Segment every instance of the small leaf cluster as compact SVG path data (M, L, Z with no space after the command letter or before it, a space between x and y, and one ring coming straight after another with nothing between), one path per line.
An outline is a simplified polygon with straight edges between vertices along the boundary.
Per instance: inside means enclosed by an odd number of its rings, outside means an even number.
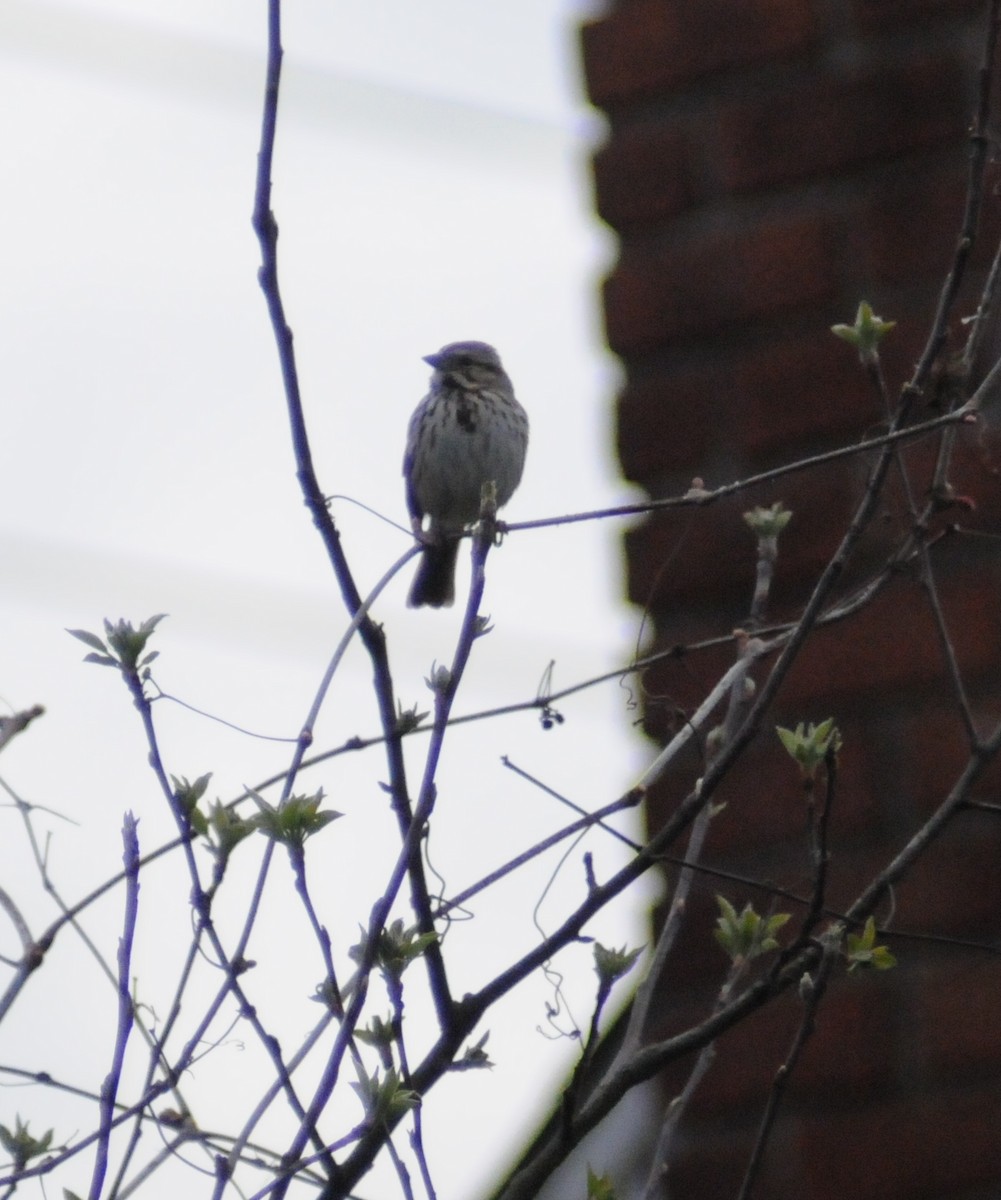
M317 984L311 999L315 1002L322 1004L334 1015L339 1018L344 1014L343 1002L344 998L335 981L328 977ZM364 1039L376 1044L374 1038ZM357 1034L361 1037L361 1030Z
M849 972L862 968L871 968L879 970L893 969L897 961L895 957L885 945L876 945L876 929L874 919L870 914L861 933L857 934L848 933L846 939L846 954Z
M236 846L252 833L259 831L267 837L300 851L308 838L342 815L334 810L319 810L324 797L322 789L313 795L303 796L294 795L277 807L271 805L258 793L248 788L249 795L258 803L259 812L250 818L241 816L233 805L215 801L204 811L199 805L205 794L211 779L211 772L190 781L185 777L170 776L175 798L195 832L208 840L210 851L224 864Z
M445 695L451 686L452 678L451 672L447 666L433 661L429 676L425 677L424 681L429 690L437 696Z
M405 927L402 919L397 919L380 931L376 941L374 962L386 979L398 982L409 965L421 956L436 939L437 935L433 933L421 934L416 926ZM360 963L365 955L366 934L364 930L362 940L348 951L353 961Z
M167 614L158 614L142 622L137 628L124 618L113 624L105 618L104 625L106 641L90 631L75 629L66 631L92 649L92 653L86 655L84 661L117 668L128 676L137 677L142 673L144 678L148 676L149 666L158 655L159 651L145 652L147 643L156 627Z
M759 506L743 514L743 519L755 535L760 539L774 539L786 528L793 514L790 510L786 509L781 501L777 501L768 507Z
M630 970L642 952L642 948L628 950L624 947L617 950L604 947L601 943L595 942L593 946L594 965L600 984L604 987L609 987Z
M464 1053L451 1064L449 1069L453 1071L461 1071L479 1069L492 1069L494 1065L484 1048L489 1036L488 1030L477 1042L466 1047Z
M38 1139L32 1136L29 1130L29 1123L23 1121L17 1115L13 1132L4 1125L0 1124L0 1143L12 1159L15 1173L20 1173L31 1159L46 1153L51 1145L54 1131L50 1129Z
M869 302L862 301L858 307L854 325L835 324L831 328L831 332L857 349L861 363L867 366L875 364L878 360L880 341L895 327L896 321L886 321L875 315Z
M720 909L720 915L717 919L717 927L713 932L718 943L733 961L752 959L778 948L779 944L775 935L790 918L789 913L779 913L766 917L757 913L749 903L738 913L734 906L722 895L717 895L716 899Z
M356 1031L356 1037L365 1044L373 1046L381 1051L387 1049L393 1045L396 1039L394 1023L392 1018L384 1019L377 1015L373 1015L367 1027L359 1027Z
M253 823L265 836L294 850L301 851L306 840L344 814L332 810L320 810L320 805L325 797L322 789L311 795L292 795L279 806L272 806L258 792L248 789L249 793L258 805L259 811Z
M836 753L840 750L842 743L840 732L834 724L833 718L829 718L817 725L811 723L807 726L800 722L794 731L778 726L776 732L787 752L797 763L804 778L814 780L818 768L824 761L829 751Z
M587 1200L616 1200L616 1195L612 1179L607 1175L598 1175L588 1164L587 1171Z
M171 774L171 781L177 803L199 836L207 836L209 831L209 822L205 815L197 806L203 796L211 779L211 773L206 773L191 781L183 776L179 778Z
M384 1079L380 1079L378 1070L369 1077L362 1069L359 1081L351 1085L363 1102L367 1119L374 1125L392 1124L400 1117L420 1104L420 1097L417 1092L403 1085L395 1068L387 1069Z
M417 704L405 709L397 700L397 716L394 730L401 735L405 735L417 729L429 714L425 711L420 711Z
M257 820L242 818L232 806L216 801L210 807L207 819L209 840L213 852L221 862L225 862L238 844L258 828Z

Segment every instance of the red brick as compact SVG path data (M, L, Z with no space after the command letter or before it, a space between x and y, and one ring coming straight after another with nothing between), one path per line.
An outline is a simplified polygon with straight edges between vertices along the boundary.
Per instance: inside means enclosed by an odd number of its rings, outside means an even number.
M829 323L820 324L806 334L778 337L755 347L749 347L732 369L735 395L734 412L739 414L737 426L743 449L751 461L775 457L780 447L787 448L783 457L790 458L788 447L835 437L857 436L882 420L886 413L859 363L857 354L830 333Z
M892 1082L896 1068L900 1019L899 992L892 979L861 976L846 979L843 974L836 977L818 1012L815 1029L791 1080L786 1102L792 1106L807 1102L837 1103L847 1088L856 1102L884 1091ZM790 993L719 1038L716 1068L707 1079L702 1093L695 1100L692 1114L702 1118L763 1104L780 1065L785 1061L802 1017L802 1003Z
M607 223L620 230L636 224L668 220L692 204L694 196L688 144L680 126L674 123L647 121L614 131L609 140L595 155L593 164L595 181L597 212Z
M1001 961L991 953L957 964L940 964L922 974L911 1009L911 1027L916 1046L920 1049L926 1070L938 1077L953 1080L997 1076L1001 1068L1001 1023L998 1019L998 999L1001 994Z
M832 852L840 856L858 839L868 842L887 834L887 808L896 797L885 768L878 732L889 727L875 714L867 721L840 705L818 706L814 710L776 711L768 716L757 739L744 753L740 762L723 783L716 799L728 805L712 822L708 846L719 862L742 874L756 874L763 869L801 896L808 895L812 871L807 838L807 801L798 770L780 743L775 727L794 727L800 723L834 718L843 739L832 810L827 825ZM818 780L818 803L827 785L822 776ZM842 883L849 889L853 887L854 867ZM748 846L747 829L754 829L753 845ZM851 889L844 894L853 899L855 893Z
M618 451L625 478L642 483L653 496L686 487L694 476L719 478L719 464L745 459L749 473L878 433L886 415L883 404L851 348L832 336L827 321L814 330L789 336L783 334L755 343L721 342L710 363L692 354L678 366L631 375L618 402ZM990 529L1001 520L1001 446L997 435L977 424L960 428L950 479L957 494L971 498L975 510L950 514L949 520L961 519L964 528ZM891 402L895 399L923 348L928 323L903 320L885 345L886 373ZM933 437L906 451L919 498L924 496L939 442ZM927 420L938 413L925 402L915 411L915 420Z
M788 1200L791 1195L819 1200L937 1200L970 1195L965 1189L984 1188L977 1196L994 1195L1001 1168L1001 1141L997 1136L997 1116L1001 1089L986 1087L976 1090L945 1093L933 1099L904 1096L835 1113L826 1108L809 1119L792 1119L786 1107L780 1109L753 1194L755 1200ZM725 1127L698 1125L688 1131L670 1175L672 1200L704 1200L737 1195L749 1152L748 1113L737 1112ZM850 1106L851 1093L838 1098Z
M582 45L589 96L595 104L605 105L625 99L675 91L707 74L739 66L791 56L811 45L814 36L813 19L809 0L744 0L737 6L729 0L635 0L582 28Z
M805 1107L837 1112L867 1101L879 1101L889 1083L897 1048L899 1013L892 979L871 977L848 979L836 978L819 1011L816 1028L795 1071L768 1144L759 1186L754 1190L755 1197L813 1196L806 1187L801 1153L802 1127L795 1115ZM750 1156L751 1140L777 1069L786 1056L802 1014L802 1005L789 994L722 1037L717 1044L717 1056L685 1116L681 1151L671 1168L672 1196L702 1200L709 1196L735 1196ZM681 1064L664 1081L665 1100L679 1093L690 1064Z
M726 778L713 801L726 805L713 820L707 844L709 854L713 861L740 874L767 877L799 895L808 895L807 881L810 873L807 837L807 806L799 773L782 748L774 731L775 723L769 719L755 743L746 750L740 762ZM748 854L747 831L754 829L754 854ZM798 916L801 910L785 901L779 901L782 908ZM752 897L757 907L764 902L763 895Z
M899 756L908 753L908 768L913 764L913 742L902 743L898 714L877 705L860 709L853 701L848 705L819 703L811 709L775 709L767 716L758 735L723 782L713 801L725 805L711 823L704 860L743 877L771 880L805 899L810 893L813 871L808 847L806 798L798 772L778 740L776 726L794 727L800 722L834 718L844 741L828 825L832 862L829 891L832 904L850 903L919 823L908 789L908 773L899 769ZM720 676L733 654L713 655L713 671L704 655L692 655L689 676L679 684L682 665L676 661L645 675L648 715L655 713L658 696L694 708ZM671 777L653 789L648 805L649 827L658 829L705 768L701 754L694 750L672 769ZM924 737L940 747L941 729L925 728ZM750 890L750 897L765 903L769 892ZM802 912L792 901L777 901L795 914ZM666 720L659 732L662 741L671 735ZM726 886L709 877L704 886L715 889ZM890 838L891 851L885 849L884 840Z
M932 278L942 280L954 256L964 213L966 191L965 146L958 138L954 154L950 155L953 170L947 174L931 175L926 167L898 173L892 182L874 193L851 228L850 251L860 263L867 264L867 272L877 285L906 286ZM997 204L989 202L984 207L972 262L985 266L995 251L1001 229ZM970 279L965 312L972 311L983 277ZM998 184L997 170L992 168L985 180L985 196L994 194Z
M715 597L713 609L696 613L690 611L674 613L659 646L682 647L676 654L673 650L660 662L648 668L643 675L644 730L659 743L677 732L687 715L698 706L715 683L734 661L735 652L732 638L725 637L710 649L685 650L706 635L718 635L726 623L717 616ZM677 795L676 772L668 782L668 794L663 802L669 811L688 790L688 783L681 786L681 795ZM694 746L687 760L691 770L689 782L703 770L701 746ZM660 797L654 796L651 801L656 807Z
M720 912L714 894L727 891L727 885L711 877L700 877L691 891L668 969L672 984L651 1010L647 1038L655 1040L674 1035L705 1019L711 1011L728 966L728 960L713 937L711 931ZM687 1058L679 1063L669 1078L683 1079L691 1065ZM661 925L658 913L657 928Z
M685 487L695 475L705 476L715 463L744 459L756 467L794 459L793 446L807 453L831 446L832 439L844 440L872 430L882 421L886 411L859 364L857 354L831 334L826 320L811 332L790 336L781 334L756 344L722 344L708 366L699 361L630 378L620 399L618 413L618 446L624 477L644 484L652 494L664 494L658 481L678 472ZM792 394L802 401L792 406L786 399Z
M691 1102L688 1119L709 1129L716 1118L739 1112L752 1112L762 1105L797 1027L800 1004L789 995L780 997L752 1014L734 1029L722 1035L716 1043L717 1061ZM671 1033L697 1025L708 1016L708 1008L693 1005L676 1012L670 1026ZM679 1091L692 1065L687 1059L668 1069L663 1078L669 1092ZM711 926L707 924L701 933L715 949L715 964L721 974L725 974L727 962L711 934ZM742 909L744 901L733 896L730 888L723 884L718 888ZM663 1037L665 1032L655 1027L650 1036ZM715 902L712 907L713 923L720 912Z
M683 1125L683 1138L669 1175L671 1200L704 1200L738 1196L753 1144L754 1133L750 1114L733 1114L726 1130L714 1126L708 1129L703 1125ZM676 1089L664 1094L665 1103L678 1093ZM783 1140L781 1130L776 1139L780 1146ZM757 1200L762 1193L757 1188L753 1194Z
M954 785L968 758L968 738L960 722L952 696L944 691L930 693L925 700L917 694L896 709L896 788L907 833L940 805ZM917 752L914 748L923 748L924 752Z
M908 172L875 194L853 229L853 249L868 260L876 284L904 285L933 274L943 278L954 254L964 208L965 182L960 172L932 179Z
M714 484L881 428L885 415L851 352L826 331L832 319L850 322L861 298L898 324L883 357L892 397L914 369L955 241L965 188L964 139L975 75L975 25L950 18L970 6L945 0L858 0L818 7L836 39L805 79L814 36L805 7L702 0L623 0L584 34L593 94L610 108L612 137L595 164L599 210L625 234L621 260L606 288L608 334L630 371L619 405L619 445L626 472L657 494L681 490L695 474ZM836 979L778 1117L754 1200L918 1199L991 1195L1001 1171L997 1124L1001 1035L993 1032L1000 966L976 952L887 935L902 965L890 974ZM965 762L966 741L926 596L912 574L902 574L863 612L811 638L756 739L721 788L705 862L802 895L811 886L801 787L774 734L774 724L835 717L845 738L831 828L830 905L844 905L880 870L948 791ZM796 474L711 508L659 515L628 535L631 595L646 605L659 643L723 633L745 620L754 580L754 543L740 517L752 505L782 499L796 514L781 543L771 611L794 614L825 564L863 493L872 455ZM981 724L1001 717L998 529L1001 525L1001 455L996 441L977 428L961 431L949 478L977 507L935 517L991 536L943 539L931 551L947 623ZM791 995L720 1040L717 1060L683 1122L671 1179L674 1200L736 1195L770 1081L796 1026L800 1007ZM895 887L895 927L989 942L1001 916L1001 821L962 812ZM774 892L700 875L654 1019L660 1033L705 1012L726 968L712 937L714 891L797 912ZM711 651L693 651L645 673L641 685L645 725L661 736L702 698L734 658L732 640ZM897 471L840 588L882 563L909 521ZM696 745L654 792L646 817L655 828L705 768ZM924 501L937 445L931 439L905 453L918 504ZM989 179L976 269L997 242L997 182ZM959 348L982 275L974 271L955 309L948 350ZM999 761L974 794L994 802L1001 788ZM930 385L914 416L934 416L936 387ZM712 192L718 165L737 202ZM863 44L858 25L891 33ZM675 1095L691 1061L670 1074Z
M1001 1139L996 1132L1001 1090L990 1088L944 1092L933 1097L903 1096L878 1106L860 1107L857 1111L839 1114L826 1112L801 1125L798 1138L807 1176L798 1193L814 1200L843 1200L847 1197L891 1197L895 1200L915 1200L962 1195L962 1189L982 1185L993 1189L1001 1173Z
M894 853L948 793L968 758L967 739L948 690L934 707L886 702L916 679L925 691L946 687L945 671L926 607L915 583L901 580L875 608L829 630L817 632L807 645L757 739L725 781L716 799L728 804L711 825L708 847L720 863L749 876L764 872L796 889L805 887L810 876L805 839L805 810L802 794L774 735L774 726L835 717L845 741L830 837L838 858L831 885L840 902L848 902L888 858L888 852L854 863L843 858L854 839L890 838ZM668 716L676 710L693 711L734 659L732 642L711 651L669 658L643 675L648 727L662 739L670 735ZM982 887L977 905L972 904L957 875L948 895L938 896L934 875L918 865L901 887L901 911L908 911L910 928L924 928L922 911L943 923L993 915L996 898L990 887ZM968 573L942 589L947 616L959 614L955 639L962 669L970 675L970 660L986 662L988 687L995 688L999 633L990 611L967 614L966 605L977 592L978 580ZM650 821L656 828L705 767L696 748L650 799ZM683 619L671 607L671 626L660 623L659 638L669 644L693 634L692 618ZM973 796L993 797L1001 783L1001 761L980 783ZM948 855L949 838L929 859L962 870L963 854ZM721 633L727 626L703 614L705 623ZM979 849L965 861L971 873L981 855ZM992 839L977 834L974 843L992 846ZM968 813L960 819L966 825L981 818ZM768 667L758 670L760 683Z
M867 830L876 836L890 839L896 852L928 814L944 800L968 754L968 738L953 704L944 704L942 695L936 695L934 703L922 705L916 696L903 705L888 704L876 695L867 707L853 697L833 710L847 743L862 743L871 768L864 793L873 812ZM839 787L834 827L840 829L838 814L847 800L844 787ZM844 710L857 714L855 721L844 719ZM864 862L861 873L879 867Z
M1001 913L1001 872L996 868L1001 854L1001 828L997 819L962 813L917 859L895 889L896 908L894 922L899 928L929 934L994 942ZM917 757L925 759L931 758L934 750L930 749Z
M725 372L711 367L694 367L629 379L619 401L617 427L618 453L625 478L644 483L652 494L661 492L656 482L669 472L687 474L686 485L707 463L720 433L725 427L719 416L728 382Z
M947 524L958 530L949 543L941 545L936 552L939 556L948 555L948 559L969 559L977 550L976 539L965 537L964 533L979 531L994 537L1001 522L1001 447L998 433L980 424L960 425L950 460L948 483L957 502L932 521L933 531ZM933 480L939 447L939 437L929 437L908 447L903 455L917 500L924 500ZM919 418L928 419L936 415L936 409L926 408L917 414Z
M754 540L741 518L739 504L728 500L709 509L664 514L626 533L626 545L630 567L629 598L640 605L678 611L712 594L712 609L706 608L703 615L712 621L712 629L701 626L701 635L724 634L745 618L753 591L755 560Z
M795 84L759 98L744 96L720 108L715 123L722 178L728 190L740 193L836 173L962 136L969 119L969 103L965 95L965 76L957 64L940 57L894 70L883 69L867 78L847 80L839 76L806 76Z
M983 0L853 0L852 11L859 28L865 31L888 29L930 20L937 17L946 18L973 13L980 15L984 12Z
M844 702L853 695L871 697L879 695L892 696L907 688L923 690L933 687L949 687L936 629L926 596L916 581L900 578L887 586L868 606L845 621L815 632L805 645L784 684L780 697L786 706ZM961 671L968 673L995 668L1001 656L1001 627L992 608L984 603L986 581L980 574L968 572L939 582L945 617Z
M961 428L949 478L956 494L967 498L975 504L974 510L954 515L963 530L979 530L994 536L1001 522L1001 439L998 432L982 424Z
M772 590L770 614L772 621L794 616L839 543L865 487L865 465L852 459L786 476L702 508L661 512L626 534L631 571L628 594L634 601L674 615L690 610L701 614L696 636L723 634L746 621L755 581L757 548L742 514L756 507L781 502L794 514L781 539ZM856 562L880 562L893 545L892 534L877 524L868 553L858 555ZM672 643L678 640L669 629L660 631Z
M759 319L776 316L829 300L836 293L830 230L823 219L812 215L764 221L750 228L713 230L696 236L677 237L668 244L625 242L619 263L605 284L606 323L610 347L619 352L648 348L693 335L717 332Z
M873 452L781 477L704 508L660 511L626 533L630 599L657 612L670 613L671 624L658 626L659 637L668 644L722 635L746 623L756 570L756 546L742 515L751 508L780 501L794 514L780 542L769 607L769 620L794 619L837 548L864 492ZM938 636L926 595L912 577L913 568L890 581L868 607L837 626L816 631L784 688L789 704L801 704L828 693L839 698L877 688L885 692L909 683L923 687L945 680ZM998 569L987 557L970 559L974 548L989 554L992 543L970 541L955 533L932 546L931 555L944 612L963 669L972 680L989 677L1001 653L1001 627L984 593L999 586ZM843 595L878 572L911 526L898 471L893 470L877 512L843 572L836 594ZM933 532L952 522L990 532L1001 512L1001 481L963 453L950 477L980 506L974 513L957 506L932 521ZM916 503L922 503L930 483L937 447L932 443L908 450L906 460Z

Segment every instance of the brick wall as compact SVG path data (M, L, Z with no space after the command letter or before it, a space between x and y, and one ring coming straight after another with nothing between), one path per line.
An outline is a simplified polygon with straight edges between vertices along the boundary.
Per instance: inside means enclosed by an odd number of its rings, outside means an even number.
M620 236L620 255L603 288L607 339L626 367L616 426L623 473L653 496L679 494L698 476L717 485L876 431L886 413L850 349L829 335L830 324L851 321L860 298L899 324L885 345L884 366L895 396L920 353L959 228L966 182L967 142L986 15L984 4L942 0L621 0L581 31L589 97L608 116L609 137L594 157L596 210ZM1001 821L983 812L962 815L897 889L892 928L946 939L895 937L896 971L836 979L778 1119L756 1198L970 1200L1001 1195L1001 958L959 942L997 942L1001 933ZM780 695L775 723L836 717L845 741L832 824L831 905L845 905L943 798L968 749L926 596L913 574L903 573L857 618L814 636ZM624 536L628 596L648 611L653 644L668 647L727 632L747 620L756 550L740 513L781 499L795 514L781 542L771 617L793 616L837 543L864 484L865 465L850 460L696 512L665 514L639 523ZM951 482L977 505L942 514L965 529L934 548L940 598L975 714L983 722L1001 715L1001 450L988 433L963 432ZM689 1112L673 1175L672 1200L735 1196L770 1082L798 1025L801 1005L791 996L721 1039L715 1063ZM768 725L726 784L706 858L715 866L800 891L810 886L802 797ZM711 935L715 890L767 909L767 894L707 880L699 884L650 1034L662 1035L704 1015L725 968ZM680 655L644 678L645 719L649 735L662 740L732 661L733 649ZM898 477L853 567L859 579L885 556L907 517ZM969 313L998 236L997 175L992 172L974 273L956 316ZM654 795L647 818L654 828L690 785L696 762ZM933 447L906 456L919 499L930 476ZM998 800L998 770L978 790L979 799ZM685 1077L684 1063L664 1083L670 1095ZM925 395L918 414L933 414L934 396Z

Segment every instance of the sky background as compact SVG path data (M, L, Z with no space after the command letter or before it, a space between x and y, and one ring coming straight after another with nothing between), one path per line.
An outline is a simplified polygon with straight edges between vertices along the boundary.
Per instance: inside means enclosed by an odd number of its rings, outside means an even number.
M148 769L139 723L115 674L80 664L84 649L62 630L164 612L155 677L162 690L255 734L294 738L346 620L332 576L297 489L274 345L257 280L258 248L250 225L264 67L265 4L244 0L7 0L0 10L0 97L5 113L2 328L0 699L10 711L41 702L47 715L4 752L0 776L17 794L70 820L38 814L53 876L71 901L119 868L121 813L135 810L144 851L171 836L171 823ZM429 379L422 356L455 339L479 338L496 344L532 422L525 481L505 514L514 522L631 500L617 473L611 422L617 366L603 349L597 287L615 247L591 212L588 158L602 125L582 99L575 28L591 7L568 0L423 0L301 0L284 5L285 63L274 174L281 275L320 487L339 499L332 509L363 593L408 546L400 465L406 424ZM565 723L546 733L531 714L465 728L448 742L431 845L435 866L454 892L569 819L566 811L502 767L501 754L590 809L627 790L647 753L633 731L632 692L613 682L561 704ZM621 523L599 522L513 535L489 561L486 606L497 628L477 645L457 712L532 698L551 660L557 688L627 663L638 636L638 613L622 605ZM439 1195L468 1198L489 1182L544 1112L549 1092L572 1060L572 1044L541 1031L553 985L538 976L490 1021L494 1071L450 1081L426 1116ZM84 952L60 944L6 1024L0 1059L97 1087L110 1052L111 993ZM353 941L394 838L376 756L344 756L306 776L346 816L327 832L329 859L317 852L314 880L334 934ZM623 849L603 838L523 874L453 934L458 991L481 984L496 963L524 950L583 895L582 849L592 849L600 877L623 863ZM245 735L166 701L155 707L169 771L190 777L213 771L211 795L228 798L287 764L290 745ZM405 610L409 566L378 600L401 702L431 706L422 678L451 653L460 613ZM302 922L285 874L269 894L256 957L288 954L288 967L265 985L275 1022L288 1022L290 1045L316 1016L306 998L318 977L309 946L298 952L287 931ZM165 868L144 882L136 968L140 995L155 1009L188 931L184 876ZM366 658L357 650L344 662L316 730L317 751L377 732ZM251 1049L226 1041L190 1082L205 1128L227 1128L227 1091L260 1068ZM1 877L37 932L52 917L15 810L8 808L0 841ZM0 1095L0 1123L20 1114L66 1138L83 1120L46 1091ZM650 889L638 891L588 930L610 945L643 942ZM594 977L585 950L561 963L577 1022L586 1022ZM113 898L94 912L92 933L112 956L121 913ZM74 1022L66 1015L65 979L74 979ZM82 1191L84 1166L59 1181ZM416 778L423 742L407 751Z

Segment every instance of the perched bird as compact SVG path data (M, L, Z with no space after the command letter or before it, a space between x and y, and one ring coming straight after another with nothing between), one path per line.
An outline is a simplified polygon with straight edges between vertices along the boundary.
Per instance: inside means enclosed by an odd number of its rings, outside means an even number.
M407 601L410 607L441 607L453 604L455 567L462 532L479 519L483 485L494 482L498 508L507 503L521 479L528 439L528 419L493 346L473 340L449 344L424 359L433 369L429 391L410 418L403 466L407 504L416 536L424 543L419 564Z

